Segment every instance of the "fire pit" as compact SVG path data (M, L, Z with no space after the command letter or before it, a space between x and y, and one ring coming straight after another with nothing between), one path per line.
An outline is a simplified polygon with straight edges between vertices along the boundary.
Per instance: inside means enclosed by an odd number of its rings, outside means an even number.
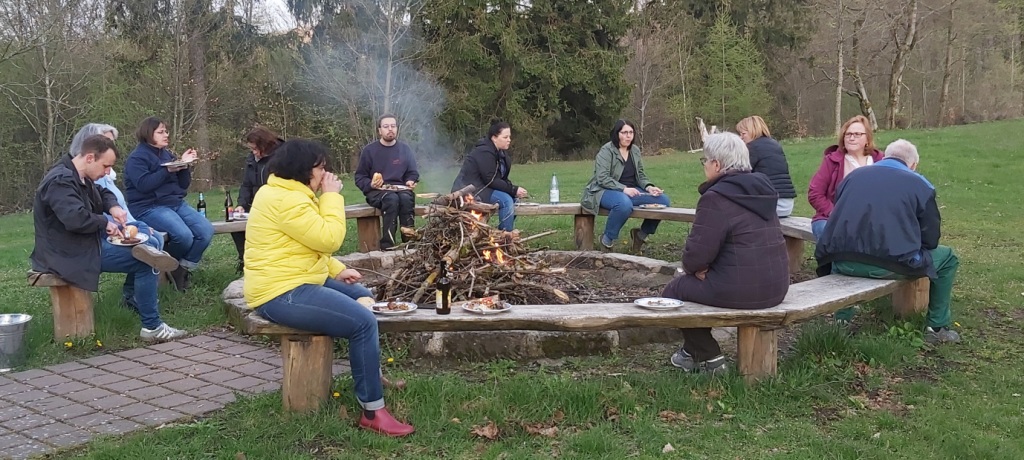
M442 260L447 265L453 288L453 302L477 299L496 295L513 305L591 303L624 303L641 297L656 296L675 273L676 264L635 256L587 251L541 251L529 249L524 243L545 234L523 237L518 231L506 232L486 225L487 219L497 206L472 201L472 187L435 198L425 226L406 236L413 240L398 251L359 253L340 258L347 265L361 270L379 300L404 300L431 308L435 280L439 274ZM680 334L674 329L631 329L597 333L564 333L529 331L434 333L403 334L413 355L430 355L465 358L554 356L605 352L632 344L681 340Z

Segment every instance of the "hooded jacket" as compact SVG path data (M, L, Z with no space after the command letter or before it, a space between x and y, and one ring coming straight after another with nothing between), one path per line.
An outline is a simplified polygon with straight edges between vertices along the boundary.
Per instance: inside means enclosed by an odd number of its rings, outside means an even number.
M782 146L773 138L766 136L762 136L747 143L752 170L766 175L773 187L777 191L780 198L793 198L797 196L790 174L787 161Z
M259 160L251 153L247 156L242 183L239 189L237 205L243 207L246 211L250 210L256 193L261 187L267 183L269 176L269 170L268 165L272 155L273 151L263 155ZM278 137L278 141L282 144L286 141Z
M173 173L161 164L178 160L168 149L159 149L147 143L140 143L132 152L126 160L124 170L125 197L129 206L139 215L144 215L148 210L158 207L176 207L182 203L187 193L191 180L191 169L187 168Z
M808 192L808 199L815 211L812 221L820 220L828 218L834 206L837 188L843 179L845 153L839 149L839 145L832 145L825 150L823 160L818 170L810 180ZM883 153L875 149L871 154L874 163L881 161L884 157Z
M912 277L937 277L929 250L937 248L940 237L941 216L937 205L935 188L929 182L898 159L886 158L870 168L860 168L850 173L839 187L836 205L822 235L816 245L815 256L819 263L818 275L829 274L831 262L840 261L859 262L884 268L893 272ZM869 197L885 197L873 200Z
M32 269L39 272L54 274L80 289L97 292L101 268L101 241L108 221L103 214L119 204L114 194L96 185L87 178L82 181L70 157L63 155L61 160L45 175L36 190L33 211L35 246L30 256Z
M512 163L506 151L497 149L493 142L489 138L485 137L478 140L474 147L465 159L458 175L453 183L452 193L472 183L476 188L474 196L481 201L490 203L493 190L498 190L506 193L515 198L518 187L509 180Z
M673 279L664 290L664 296L719 307L738 309L762 309L777 305L783 301L789 286L789 265L785 242L776 212L777 194L765 175L751 172L731 172L702 184L693 225L684 247L682 264L686 274ZM699 279L693 274L707 270L704 281Z

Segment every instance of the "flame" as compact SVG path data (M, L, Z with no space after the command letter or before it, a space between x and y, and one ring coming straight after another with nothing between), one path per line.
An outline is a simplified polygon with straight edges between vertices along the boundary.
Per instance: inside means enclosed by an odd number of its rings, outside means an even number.
M463 196L464 199L464 203L466 203L466 204L475 202L473 195L467 195Z
M478 221L483 221L484 216L483 213L476 211L470 211L470 214Z
M503 251L499 248L492 234L489 238L489 242L491 249L487 249L483 250L482 255L485 261L492 262L502 265L506 263Z

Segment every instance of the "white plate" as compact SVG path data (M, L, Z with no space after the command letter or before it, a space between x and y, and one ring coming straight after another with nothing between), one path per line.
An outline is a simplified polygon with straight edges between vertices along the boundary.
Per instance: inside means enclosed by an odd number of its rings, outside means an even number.
M653 310L669 310L678 308L684 306L683 302L677 299L657 297L652 297L648 298L635 299L634 304L642 308Z
M164 167L185 166L189 165L193 162L177 161L173 161L171 162L167 162L160 165Z
M403 185L389 184L384 184L379 190L392 191L399 191L412 190L407 186Z
M499 300L497 304L503 305L505 308L497 309L475 308L470 307L475 303L472 301L467 301L461 305L462 309L472 313L485 315L492 314L497 314L507 312L511 310L511 305L507 302Z
M249 216L249 213L233 213L232 218L234 220L247 220Z
M403 304L409 307L407 310L387 310L388 302L377 302L370 306L370 310L375 314L388 315L401 315L413 313L418 308L416 304L411 302L400 301L393 303L399 304Z
M667 207L666 205L660 204L654 203L656 204L644 204L637 206L638 208L645 209L663 209Z
M149 240L149 235L145 234L137 234L136 237L140 240L138 243L126 244L121 242L119 237L112 236L108 236L107 239L108 242L113 245L120 246L129 247L144 243Z

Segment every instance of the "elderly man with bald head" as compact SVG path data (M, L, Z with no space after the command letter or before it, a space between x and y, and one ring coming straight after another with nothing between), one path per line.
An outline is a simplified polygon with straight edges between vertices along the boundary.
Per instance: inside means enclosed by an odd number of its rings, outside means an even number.
M817 245L815 255L819 263L818 274L838 273L850 276L883 279L912 279L928 276L930 280L929 302L926 317L925 340L931 343L959 342L959 334L951 329L952 322L950 308L952 288L959 263L951 248L939 245L941 220L934 186L916 171L920 160L916 146L900 138L886 148L885 157L870 167L859 168L849 174L840 184L836 194L836 203Z

